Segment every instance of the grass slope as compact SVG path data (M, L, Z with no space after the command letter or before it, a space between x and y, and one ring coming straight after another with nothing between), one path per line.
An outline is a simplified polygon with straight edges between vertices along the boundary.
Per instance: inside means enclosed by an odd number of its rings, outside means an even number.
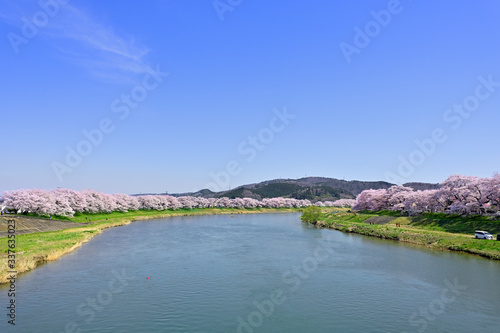
M386 239L422 245L435 249L458 251L479 255L491 259L500 260L500 241L490 240L474 239L474 231L478 229L486 230L493 234L500 233L500 221L490 220L484 217L472 218L465 218L440 214L430 214L414 217L397 217L386 224L369 224L365 221L374 217L394 214L386 212L375 213L371 212L353 213L337 209L336 211L325 214L324 220L317 223L318 226L326 227L350 233L354 233ZM401 228L395 225L401 223Z

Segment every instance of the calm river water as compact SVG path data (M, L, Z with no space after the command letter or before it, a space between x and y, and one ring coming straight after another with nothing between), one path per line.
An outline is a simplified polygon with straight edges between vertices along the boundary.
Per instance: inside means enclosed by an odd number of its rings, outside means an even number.
M301 223L298 214L257 214L253 215L182 217L143 221L105 231L77 250L57 261L20 276L17 282L17 315L15 328L7 324L7 288L0 286L0 303L3 309L0 331L39 332L308 332L500 332L500 263L472 256L438 251L324 229L318 229Z

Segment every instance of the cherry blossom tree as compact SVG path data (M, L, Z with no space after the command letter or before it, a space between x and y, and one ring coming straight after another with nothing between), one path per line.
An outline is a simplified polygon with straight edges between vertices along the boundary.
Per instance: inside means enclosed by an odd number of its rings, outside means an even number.
M19 190L6 192L4 196L6 206L20 213L31 213L41 215L48 215L73 216L74 212L66 198L61 196L56 196L55 193L39 189L31 189L27 190Z
M484 191L484 196L487 198L489 206L487 208L491 213L495 213L500 211L500 174L496 173L485 186Z
M344 208L342 207L351 208L354 204L355 206L356 201L355 199L341 199L334 201L331 206L335 207L339 207Z
M366 190L359 194L356 199L356 203L353 208L359 210L370 210L374 211L383 209L387 209L414 214L426 212L440 212L464 215L475 215L496 214L500 209L500 175L496 174L491 178L483 178L460 175L453 175L449 177L443 182L438 190L413 191L409 188L401 186L394 186L386 190Z
M223 208L227 208L231 207L231 203L230 199L226 197L221 197L223 198L218 198L215 202L215 207Z
M140 205L140 209L145 210L163 210L164 206L161 202L157 197L156 195L142 195L137 197L137 199Z
M117 209L116 204L111 195L98 192L94 190L85 190L81 192L83 196L84 202L86 203L85 207L85 211L91 213L111 213Z
M406 196L404 204L404 211L410 215L414 215L419 213L430 212L434 212L436 208L435 197L438 190L425 190L419 191L409 192Z
M381 210L388 209L386 193L387 191L384 189L375 190L371 189L363 191L359 194L356 200L356 204L354 205L353 209L360 210L364 210L377 211Z
M59 188L52 191L57 199L62 201L66 199L72 210L76 213L83 213L85 210L85 200L81 192L70 189Z
M193 197L193 199L196 203L196 207L201 208L206 208L210 207L210 201L208 199L201 197Z
M251 198L243 198L244 203L244 207L247 208L255 208L263 206L261 205L263 204L259 201L255 199Z
M198 205L196 201L193 197L187 196L180 196L182 197L178 197L177 199L181 205L182 208L191 209L194 207L196 207Z
M112 198L114 201L116 208L117 211L125 212L138 210L140 208L140 204L137 198L133 196L131 196L124 194L114 194L113 193Z
M303 200L298 200L297 207L308 207L312 205L311 201L307 199L301 199Z
M409 194L413 192L413 188L403 186L399 186L395 185L397 186L393 186L386 190L384 197L384 203L388 209L395 211L403 211L405 207L405 202Z

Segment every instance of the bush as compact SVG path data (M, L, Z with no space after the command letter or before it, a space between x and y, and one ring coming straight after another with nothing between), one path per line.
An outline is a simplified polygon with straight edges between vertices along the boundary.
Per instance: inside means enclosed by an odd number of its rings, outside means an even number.
M323 215L320 207L314 206L310 206L306 208L305 208L302 213L301 220L304 222L315 224L319 221L321 220L322 216Z

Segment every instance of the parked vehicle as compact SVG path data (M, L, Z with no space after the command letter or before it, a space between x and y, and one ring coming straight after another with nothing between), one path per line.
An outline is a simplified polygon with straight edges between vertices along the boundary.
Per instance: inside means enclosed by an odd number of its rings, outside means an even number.
M485 231L475 231L475 238L478 239L483 239L492 240L493 238L493 236L489 233Z

